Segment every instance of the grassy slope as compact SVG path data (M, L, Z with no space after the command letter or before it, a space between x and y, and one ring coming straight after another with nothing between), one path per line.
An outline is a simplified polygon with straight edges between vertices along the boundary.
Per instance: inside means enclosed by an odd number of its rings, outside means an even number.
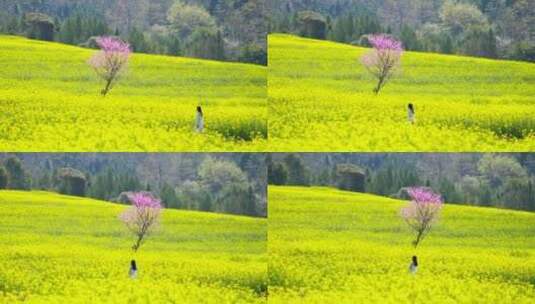
M358 60L368 49L325 41L314 40L279 34L269 35L269 74L268 78L270 147L274 150L309 151L461 151L532 151L535 147L535 64L423 53L407 52L402 59L402 69L377 97L372 92L375 83ZM406 105L410 102L416 105L417 128L407 123Z
M99 93L103 85L86 62L95 51L56 43L51 43L10 36L0 36L0 133L0 150L5 151L195 151L264 150L267 133L266 69L261 66L184 58L137 54L133 56L127 73L106 98L100 97ZM193 136L195 108L199 102L200 97L205 111L207 134L200 136Z
M269 254L270 302L275 303L532 303L535 299L535 214L531 213L487 208L452 205L446 205L438 223L418 249L414 250L411 245L412 235L399 215L400 208L407 203L373 195L346 192L324 188L270 187L268 250ZM420 269L414 277L407 272L412 254L418 254L420 261Z
M142 247L135 257L140 271L138 280L133 281L127 277L129 262L133 255L130 249L133 240L117 217L125 206L87 199L64 196L43 192L24 192L0 191L0 303L25 300L31 303L80 302L93 303L106 302L110 303L183 302L224 303L261 303L266 301L261 292L266 289L266 244L267 222L262 219L197 212L170 210L164 210L161 227Z

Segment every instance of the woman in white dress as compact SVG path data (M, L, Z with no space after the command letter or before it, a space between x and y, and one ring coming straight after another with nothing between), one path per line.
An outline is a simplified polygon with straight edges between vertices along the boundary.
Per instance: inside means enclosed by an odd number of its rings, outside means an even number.
M412 103L409 103L408 106L408 119L409 123L414 124L415 122L415 112L414 107Z
M412 274L416 274L416 273L418 269L418 265L417 256L413 256L412 259L412 261L409 267L409 272Z
M204 128L204 117L203 112L201 106L197 106L196 116L195 121L195 128L196 132L201 133L203 132Z
M131 260L131 265L129 271L129 276L131 279L135 279L137 276L137 267L136 262L135 260Z

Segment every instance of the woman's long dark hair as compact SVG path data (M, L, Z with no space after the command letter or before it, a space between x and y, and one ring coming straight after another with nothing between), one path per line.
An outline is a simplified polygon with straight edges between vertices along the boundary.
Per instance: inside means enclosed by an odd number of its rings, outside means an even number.
M137 271L137 267L136 262L135 260L131 260L131 269L135 270L136 271Z
M412 112L414 113L415 111L414 112L414 107L412 103L409 103L408 105L408 109Z
M418 266L417 256L413 256L412 258L412 262L414 266Z
M197 106L197 112L200 113L201 116L203 116L203 114L201 106Z

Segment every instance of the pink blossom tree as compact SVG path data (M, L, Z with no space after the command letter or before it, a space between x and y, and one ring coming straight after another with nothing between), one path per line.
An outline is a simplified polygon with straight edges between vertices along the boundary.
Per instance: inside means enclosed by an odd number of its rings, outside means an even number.
M403 50L401 42L397 41L397 40L386 35L380 34L382 35L372 35L368 37L368 41L372 44L373 49L368 52L361 57L361 62L370 74L371 74L379 81L373 91L377 95L382 88L389 80L400 65Z
M89 65L94 69L98 76L105 81L105 86L101 93L104 97L111 90L127 67L131 51L129 44L117 38L111 37L99 37L95 40L97 44L101 49L89 59Z
M417 247L418 245L430 231L433 225L437 220L443 204L441 196L426 188L418 187L412 187L414 188L409 188L408 193L411 198L411 201L408 206L404 207L401 212L402 217L411 229L415 232L416 236L413 242L414 247Z
M148 193L139 192L128 195L128 197L132 203L132 206L125 211L119 216L130 232L131 232L137 237L132 248L136 252L140 247L146 238L154 229L158 223L162 208L161 201L155 198Z

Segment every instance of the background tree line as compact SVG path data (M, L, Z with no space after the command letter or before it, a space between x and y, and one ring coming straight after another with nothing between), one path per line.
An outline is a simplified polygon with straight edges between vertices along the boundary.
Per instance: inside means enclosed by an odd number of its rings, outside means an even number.
M55 191L64 194L92 198L128 204L127 194L133 191L147 191L161 198L165 207L170 208L206 211L265 217L267 213L267 171L265 163L265 155L248 153L240 154L117 154L111 153L81 154L63 153L51 154L44 153L28 154L0 154L0 189L33 190Z
M407 198L406 187L417 186L429 187L442 194L446 202L453 203L516 209L535 211L535 153L503 154L477 154L459 153L455 154L439 153L412 154L408 153L396 154L337 153L311 154L277 154L269 155L267 160L269 184L279 185L322 186L330 186L349 191L364 192L404 199Z
M131 44L135 52L194 57L221 60L248 62L265 65L267 61L266 42L267 24L266 9L263 1L259 0L71 0L22 0L18 1L0 0L0 33L26 36L35 39L54 41L94 48L95 36L108 35L119 36Z
M272 0L271 5L270 32L278 32L291 33L307 37L329 40L366 46L365 35L377 33L389 33L401 40L406 50L444 53L530 61L535 61L535 1L527 0L378 0L374 1L364 0L327 0L323 1L305 0Z

